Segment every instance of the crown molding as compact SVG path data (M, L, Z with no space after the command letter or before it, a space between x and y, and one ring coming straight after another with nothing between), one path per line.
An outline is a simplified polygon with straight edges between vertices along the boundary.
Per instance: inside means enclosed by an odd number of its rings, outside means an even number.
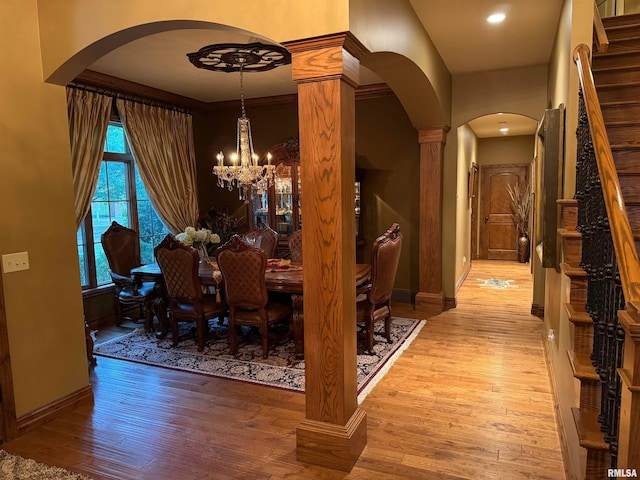
M240 100L234 100L215 102L203 102L179 95L91 70L85 70L73 80L77 82L119 93L126 94L175 105L197 111L206 112L240 108ZM284 95L245 99L245 105L250 108L268 108L297 105L297 93ZM395 94L386 83L359 86L356 90L355 95L356 101L379 98Z

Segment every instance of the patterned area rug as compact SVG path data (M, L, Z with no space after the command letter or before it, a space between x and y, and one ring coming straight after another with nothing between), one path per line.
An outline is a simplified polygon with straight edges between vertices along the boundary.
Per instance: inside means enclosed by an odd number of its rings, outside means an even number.
M220 327L214 318L209 325L214 337L209 340L203 352L197 352L195 332L188 338L180 342L176 348L171 347L171 339L158 340L154 335L138 329L129 334L97 345L93 352L98 355L191 372L261 384L296 391L305 391L304 360L296 360L293 340L284 341L270 348L268 359L263 359L259 335L245 328L239 342L238 356L230 355L226 324ZM387 343L385 337L375 334L374 354L366 354L362 346L364 341L359 341L357 360L359 401L363 400L400 354L415 338L427 321L393 317L391 332L392 343ZM181 323L182 333L189 333L189 323Z
M4 480L91 480L90 477L80 474L73 473L58 467L51 466L10 454L4 450L0 450L0 478Z
M511 285L516 280L506 279L500 279L494 277L487 279L476 278L481 283L477 284L481 287L486 287L496 289L518 288L518 285Z

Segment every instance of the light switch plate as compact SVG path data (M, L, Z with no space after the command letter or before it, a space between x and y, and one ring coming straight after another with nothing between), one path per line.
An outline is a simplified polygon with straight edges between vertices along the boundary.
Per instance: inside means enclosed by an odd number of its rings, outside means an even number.
M29 263L28 252L17 252L19 253L8 254L2 255L2 268L4 273L8 273L25 270L29 269Z

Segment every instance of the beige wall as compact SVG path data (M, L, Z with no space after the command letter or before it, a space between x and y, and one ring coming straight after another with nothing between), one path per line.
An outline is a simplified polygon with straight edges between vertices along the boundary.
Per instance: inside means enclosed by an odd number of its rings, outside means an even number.
M456 206L456 243L455 268L456 288L459 287L460 281L469 267L472 258L471 245L471 200L468 195L468 187L470 167L473 162L479 165L478 150L478 138L467 124L458 127L457 185Z
M575 172L578 80L577 71L572 59L573 48L581 42L591 46L593 13L593 2L589 0L566 0L563 9L550 63L548 88L551 107L555 108L562 104L566 106L564 177L564 198L572 198L575 191ZM568 446L569 469L576 478L584 478L586 465L584 449L580 448L576 430L572 417L571 408L579 405L579 383L574 379L567 352L572 350L573 328L567 317L563 306L568 300L569 283L567 277L553 269L545 269L546 294L544 307L545 317L545 331L554 330L555 340L546 342L550 369L557 393L558 412Z
M458 221L455 217L459 214L466 215L465 211L460 214L457 209L457 196L465 194L458 190L459 178L467 173L458 171L465 163L458 160L458 128L473 119L488 114L501 112L520 114L539 120L542 116L545 108L547 95L547 65L542 65L515 69L464 74L453 76L452 127L447 136L443 176L443 219L447 219L443 224L443 285L446 297L455 297L455 286L459 279L461 258L457 249L458 242L469 243L470 239L457 240Z
M17 415L22 415L88 385L88 375L84 337L82 299L75 234L76 230L72 192L70 153L64 88L43 83L36 2L32 0L0 2L0 57L3 67L0 74L0 238L0 254L28 251L30 270L3 274L4 294ZM8 48L18 40L20 48Z

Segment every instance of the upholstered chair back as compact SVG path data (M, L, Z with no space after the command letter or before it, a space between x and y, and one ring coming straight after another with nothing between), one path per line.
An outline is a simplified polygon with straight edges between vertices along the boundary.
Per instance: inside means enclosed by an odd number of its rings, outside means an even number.
M180 303L196 303L201 300L203 294L198 275L199 263L199 255L195 249L182 243L169 233L159 245L155 247L154 251L156 259L162 273L165 285L166 293L170 300Z
M216 251L216 259L223 278L225 298L229 306L233 306L243 309L256 309L267 306L268 296L265 283L265 276L267 256L262 249L249 245L239 235L234 235L228 242Z
M109 264L109 267L112 272L125 277L129 277L132 269L141 265L141 259L138 233L134 230L123 226L114 221L106 231L101 236L101 243Z
M398 224L394 223L385 233L376 239L373 245L371 267L371 289L368 296L371 304L376 305L387 302L390 300L394 284L402 246L402 235Z
M288 243L290 254L290 261L297 263L302 263L302 230L297 230L290 235L288 239Z
M275 258L278 241L278 236L277 232L270 228L267 224L262 223L252 229L244 235L244 239L252 239L257 241L259 238L259 248L263 250L268 258Z

